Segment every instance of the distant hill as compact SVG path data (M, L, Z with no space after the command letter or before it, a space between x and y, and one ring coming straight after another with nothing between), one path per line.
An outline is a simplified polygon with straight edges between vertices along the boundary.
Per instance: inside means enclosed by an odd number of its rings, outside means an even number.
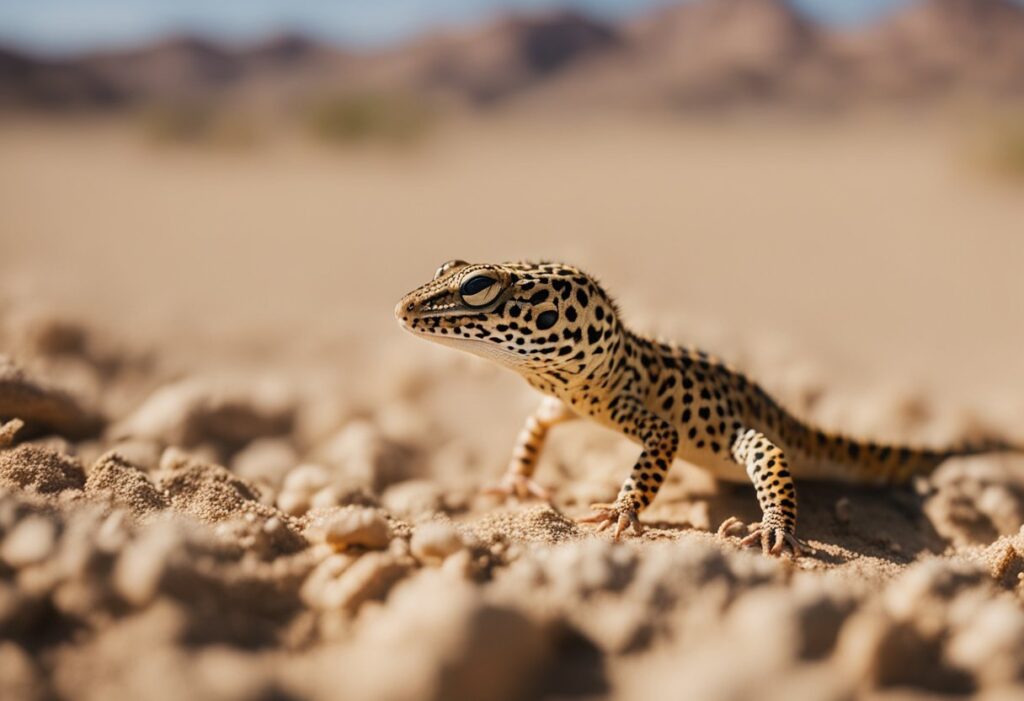
M821 108L890 100L923 101L966 93L991 99L1024 99L1024 8L1008 0L923 0L865 29L840 33L814 24L782 0L699 0L665 8L634 20L611 25L570 11L506 18L470 30L433 34L375 54L357 54L290 33L248 46L228 46L192 37L174 37L137 49L91 53L56 62L0 49L0 109L111 109L157 101L258 99L265 104L287 105L310 96L349 92L398 92L475 107L511 103L527 105L697 108L762 103Z
M992 97L1024 97L1024 7L1008 0L923 0L884 22L853 35L836 37L837 51L851 64L858 86L869 93L909 98L958 92L971 92Z

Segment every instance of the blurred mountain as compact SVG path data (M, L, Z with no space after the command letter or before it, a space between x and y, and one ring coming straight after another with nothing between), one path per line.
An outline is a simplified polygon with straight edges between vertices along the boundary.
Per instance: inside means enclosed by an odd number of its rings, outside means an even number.
M745 100L762 100L782 97L815 75L824 74L822 30L805 19L782 0L704 0L666 8L621 26L621 51L597 57L545 91L552 100L559 94L587 104L714 106Z
M526 90L558 74L569 71L592 57L615 51L621 45L618 29L574 13L567 12L528 18L507 18L473 33L432 38L422 43L415 52L418 60L410 76L412 86L464 95L476 103L489 103Z
M51 61L35 59L0 47L0 108L19 107L32 107L46 109L67 109L79 107L106 107L115 105L124 97L108 81L91 73L87 68L71 61Z
M856 33L838 36L835 43L837 52L853 67L859 86L875 95L909 98L963 92L970 92L997 97L1024 97L1024 7L1009 0L925 0L892 17L889 21Z
M397 92L480 107L495 104L695 108L757 103L827 108L883 100L927 100L966 93L993 98L1024 98L1024 8L1008 0L923 0L864 29L837 32L814 24L782 0L697 0L658 10L638 19L613 25L570 12L506 18L475 29L431 35L372 55L350 53L296 34L284 34L250 46L233 47L191 37L174 37L138 49L92 53L61 61L51 61L0 50L0 107L66 108L123 106L150 102L248 99L279 106L319 95L352 92Z

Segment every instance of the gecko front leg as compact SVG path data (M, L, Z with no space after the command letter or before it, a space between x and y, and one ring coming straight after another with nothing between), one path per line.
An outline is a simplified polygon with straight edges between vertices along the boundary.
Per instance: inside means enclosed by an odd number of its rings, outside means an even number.
M556 425L578 417L562 400L551 397L545 397L540 406L527 419L517 438L512 458L504 476L498 484L485 488L484 492L506 498L512 496L525 500L531 496L545 500L549 498L548 492L532 479L549 430Z
M609 407L612 413L612 418L626 435L637 438L644 447L628 478L624 482L615 501L610 504L592 504L591 508L598 511L592 516L578 520L582 523L599 523L598 531L614 524L615 528L613 537L617 540L625 529L631 526L638 536L643 532L639 519L639 513L652 502L665 479L679 446L678 432L669 422L649 410L638 400L630 398L613 401Z

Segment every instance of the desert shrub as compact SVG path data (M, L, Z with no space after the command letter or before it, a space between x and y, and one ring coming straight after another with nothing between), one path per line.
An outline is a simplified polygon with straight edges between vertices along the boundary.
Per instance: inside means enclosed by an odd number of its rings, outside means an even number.
M142 127L148 138L157 143L164 144L236 148L246 148L254 146L259 140L258 130L252 120L245 114L214 105L202 103L177 103L152 106L143 112L141 118Z
M353 144L371 142L381 142L403 144L415 142L423 138L433 124L433 115L426 105L411 98L391 95L359 94L334 96L314 101L307 108L305 122L310 134L320 141L337 144Z
M1003 120L994 128L989 149L989 156L992 163L999 172L1018 179L1024 180L1024 115L1018 115L1014 118Z

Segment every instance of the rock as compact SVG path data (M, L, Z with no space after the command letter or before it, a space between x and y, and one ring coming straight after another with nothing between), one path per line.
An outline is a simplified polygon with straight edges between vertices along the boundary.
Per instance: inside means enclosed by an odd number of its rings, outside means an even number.
M142 470L129 462L116 451L112 451L101 456L91 469L85 484L86 495L108 494L113 503L127 509L137 516L145 516L168 507L168 501Z
M38 516L31 516L24 519L4 538L0 553L0 557L10 566L16 569L39 563L47 558L53 551L56 538L56 525L49 519Z
M29 654L15 643L7 641L0 641L0 698L21 701L35 701L47 698L45 687L44 683Z
M159 469L162 456L165 452L159 443L146 440L124 440L116 443L110 448L110 452L116 452L129 463L147 472L151 472Z
M365 620L357 632L356 641L369 660L389 651L398 658L409 661L401 681L385 679L360 680L363 689L351 688L354 697L366 698L358 692L376 686L370 698L423 699L473 699L477 701L506 701L532 697L531 693L551 658L551 642L540 626L513 608L487 603L468 583L453 580L436 571L426 571L397 587L380 615Z
M345 555L327 559L317 567L304 584L302 590L303 598L309 605L322 610L343 610L354 613L368 600L382 600L394 584L408 574L412 568L412 563L385 552L373 552L351 559Z
M222 646L212 646L199 652L194 661L190 666L194 673L197 690L203 690L190 695L194 698L206 698L224 701L250 701L280 698L280 694L271 682L272 671L259 657L249 654L242 650L229 649Z
M61 317L40 310L24 315L19 321L17 331L26 354L46 356L77 355L86 355L89 343L89 331L83 324L75 320Z
M937 635L943 625L941 611L961 592L974 587L988 584L990 576L979 566L933 559L914 564L886 587L882 600L886 610L896 619L902 621L912 621L919 628L931 635Z
M419 560L432 563L440 563L450 556L464 549L464 543L460 534L454 526L449 523L439 522L428 522L417 526L414 530L410 545L412 553Z
M408 480L387 488L382 497L382 503L389 512L411 521L423 516L429 516L443 509L443 493L440 486L435 482L427 480Z
M986 515L999 535L1007 535L1016 533L1024 519L1024 501L1005 485L999 484L992 484L984 487L976 502L977 509Z
M311 496L309 509L324 509L332 507L352 505L367 506L378 506L378 501L364 487L354 486L344 487L332 484L319 490Z
M418 406L408 402L392 402L384 405L376 414L374 423L379 426L382 434L391 440L410 445L428 444L436 438L438 428L432 423L430 413L422 411Z
M76 459L50 449L29 444L22 444L12 449L0 452L0 485L12 486L45 494L53 494L70 489L83 489L85 482L85 475L80 464Z
M1020 653L1024 643L1024 615L1018 605L1006 599L996 599L982 604L956 629L948 644L947 651L950 661L970 672L987 686L1010 684L1024 680L1024 661Z
M293 469L285 478L284 484L277 500L278 506L284 511L293 515L301 515L312 509L325 509L338 506L353 505L374 506L378 503L373 495L368 492L366 487L342 481L334 481L338 477L320 465L306 464Z
M292 492L284 491L279 494L276 501L277 507L284 513L294 516L300 516L306 513L310 507L310 499L305 493Z
M943 665L940 641L936 638L926 637L913 623L894 621L880 612L857 612L843 627L837 642L835 655L838 663L869 688L874 687L908 686L936 690L962 690L966 681L963 674Z
M972 550L962 551L965 558L970 562L974 562L985 568L993 580L1004 588L1012 590L1017 586L1024 571L1024 532L1001 537L982 550Z
M255 440L234 456L231 465L231 471L245 479L269 485L275 489L280 488L285 477L298 463L298 455L288 440L276 438L263 438Z
M296 403L289 391L274 383L234 383L195 378L191 378L159 388L130 416L115 428L114 432L117 437L145 438L189 448L208 443L236 450L259 438L284 435L291 431L295 419Z
M323 466L312 464L303 464L288 472L284 479L283 486L284 491L300 492L311 496L315 492L331 483L331 474Z
M333 608L329 604L334 601L330 589L343 572L351 566L358 559L357 555L342 553L333 553L324 558L313 570L304 581L300 593L303 601L310 607L321 609Z
M385 549L391 538L391 529L389 523L377 509L355 506L350 506L312 514L304 535L312 542L326 542L339 552L354 547L369 549Z
M43 380L32 377L5 357L0 356L0 417L19 418L26 423L25 433L52 432L72 440L89 438L98 435L105 423L99 412L67 392L52 386Z
M311 508L314 495L331 484L331 474L323 466L312 464L303 464L289 471L284 477L282 487L277 499L277 506L286 513L297 516L304 514Z
M850 512L851 506L850 498L844 496L836 500L834 507L834 513L837 522L842 525L849 525L851 516Z
M160 587L172 553L182 546L183 538L177 526L170 521L160 521L149 525L136 540L126 547L119 557L113 572L113 584L118 593L130 603L136 606L143 606L154 599Z
M385 437L374 425L366 421L352 421L315 452L318 458L327 465L332 466L343 484L364 486L377 495L388 486L415 476L416 468L413 453L403 445Z
M31 631L45 602L21 589L12 577L12 581L0 581L0 634L7 638L13 638ZM0 671L0 680L4 676Z
M14 419L0 425L0 450L5 449L12 445L19 430L24 427L24 422L19 419Z

